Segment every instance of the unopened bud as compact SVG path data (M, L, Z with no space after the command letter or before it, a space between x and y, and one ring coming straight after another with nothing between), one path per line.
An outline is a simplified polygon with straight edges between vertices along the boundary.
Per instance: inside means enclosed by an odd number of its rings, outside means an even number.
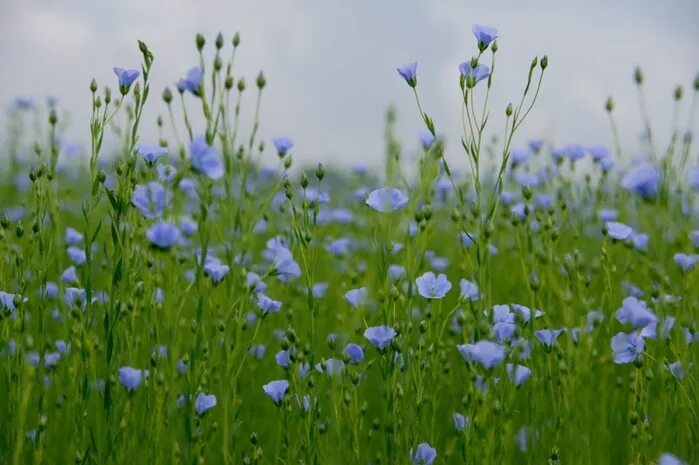
M205 39L203 35L199 33L196 36L195 40L196 46L198 51L202 51L205 45Z

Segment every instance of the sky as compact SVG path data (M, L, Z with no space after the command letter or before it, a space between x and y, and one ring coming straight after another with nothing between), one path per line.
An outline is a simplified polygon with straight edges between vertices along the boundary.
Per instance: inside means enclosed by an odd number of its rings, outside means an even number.
M614 95L623 145L633 149L642 126L632 77L635 65L644 68L648 106L656 135L663 144L669 136L673 110L672 94L676 85L683 84L688 95L699 68L699 1L693 0L555 0L490 0L486 2L447 0L118 0L0 0L0 106L8 107L17 95L41 99L48 95L59 97L61 108L71 113L69 136L76 141L88 141L89 83L93 77L102 85L117 86L112 67L139 67L138 39L144 40L155 55L151 92L143 138L156 140L155 117L166 112L159 93L198 62L193 38L198 31L208 38L210 46L220 30L228 41L237 30L242 38L236 61L237 75L245 75L251 85L258 71L263 69L268 83L262 98L261 137L288 136L295 140L294 158L306 163L319 161L347 166L359 163L379 167L383 161L385 111L394 104L398 114L397 131L407 153L418 150L418 133L422 127L413 96L394 68L417 60L421 101L446 141L449 158L465 165L465 155L460 150L460 91L458 85L458 64L472 57L477 49L471 30L473 23L495 26L500 32L498 60L490 102L492 133L500 134L507 102L519 100L531 58L548 54L550 63L537 105L515 139L515 146L525 144L528 138L543 137L557 145L572 143L612 145L604 104L607 96ZM243 103L243 119L251 120L255 94L250 91ZM686 104L679 115L684 129L688 113Z

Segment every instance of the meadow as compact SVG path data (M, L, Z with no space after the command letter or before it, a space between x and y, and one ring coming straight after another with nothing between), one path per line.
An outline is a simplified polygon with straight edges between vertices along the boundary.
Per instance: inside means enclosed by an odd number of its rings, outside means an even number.
M414 117L424 122L424 132L407 143L395 137L393 110L387 113L384 170L294 165L294 141L287 136L261 137L260 101L268 84L263 74L246 79L235 73L240 36L195 37L192 69L168 89L150 89L149 76L158 54L140 41L141 68L116 67L113 83L85 82L93 100L91 121L71 122L89 129L83 151L64 137L62 103L21 98L13 103L2 132L0 194L0 464L526 464L699 464L699 316L696 266L699 262L699 162L692 134L699 91L699 77L668 94L677 107L689 107L689 121L675 120L670 141L656 139L644 106L644 74L639 68L628 84L638 86L643 138L624 145L616 132L615 101L600 102L600 118L610 119L609 146L555 143L544 134L528 135L526 122L544 85L550 58L540 55L523 71L520 95L504 109L488 105L498 54L497 29L475 25L471 58L453 70L462 102L463 134L441 135L439 115L425 113L418 63L397 67L396 83L415 104ZM445 139L456 140L469 170L453 170L445 156ZM157 106L159 136L142 131L144 107ZM263 153L276 153L277 166L261 166ZM420 151L416 164L403 157L407 146ZM488 123L494 113L506 115L505 128Z

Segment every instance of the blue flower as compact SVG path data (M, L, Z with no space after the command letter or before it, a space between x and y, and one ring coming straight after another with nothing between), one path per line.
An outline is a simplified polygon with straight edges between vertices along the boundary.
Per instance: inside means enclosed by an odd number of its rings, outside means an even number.
M693 254L694 255L689 255L682 253L676 253L673 258L677 266L683 271L690 271L694 269L696 265L699 260L699 255Z
M260 292L257 295L257 306L265 315L271 313L276 313L280 310L282 303L279 301L274 300Z
M34 100L30 98L22 97L17 97L14 102L16 107L17 108L23 110L28 110L34 108L35 104Z
M625 240L630 237L633 232L632 228L622 223L618 222L610 222L605 223L608 233L609 237L616 240Z
M134 391L141 385L143 376L143 370L126 366L118 369L118 375L120 383L129 391Z
M278 366L282 367L280 368L288 369L290 364L291 364L291 354L286 350L280 350L275 356L275 360Z
M288 137L273 137L272 141L278 153L279 157L283 157L287 155L290 150L294 147L294 143L292 139Z
M528 323L531 319L531 309L525 306L517 304L512 304L512 307L517 315L521 318L524 323ZM540 310L536 309L534 313L534 317L537 318L541 317L544 313Z
M47 369L55 368L58 364L62 356L60 352L53 352L51 353L45 354L44 359L44 367Z
M525 366L521 365L506 364L506 370L511 381L518 387L522 385L531 375L531 369Z
M420 132L419 136L421 144L424 150L428 150L434 143L435 139L434 135L429 131L424 129Z
M663 453L660 457L658 461L657 465L687 465L686 463L680 460L680 459L673 455L668 453Z
M223 163L220 155L218 151L207 143L204 136L196 136L190 143L190 162L193 169L198 172L205 175L213 180L221 178L224 173Z
M459 283L459 288L460 290L459 297L464 300L470 300L474 302L480 299L480 292L478 289L478 285L466 279L462 279Z
M416 451L410 450L410 459L413 465L431 465L437 457L436 449L432 447L426 442L418 445Z
M680 361L676 361L676 362L668 364L667 367L668 371L677 379L679 380L683 379L685 375L685 371L682 366L682 364ZM690 366L691 368L691 363Z
M61 276L61 281L65 283L77 283L79 280L75 266L70 266L64 270Z
M614 361L618 364L625 364L633 361L643 352L645 343L642 337L635 333L627 333L619 332L611 339L611 347L614 353Z
M368 299L368 290L365 286L361 288L355 289L349 291L345 293L344 298L351 306L355 308L365 304Z
M369 206L378 211L384 213L400 210L408 203L408 197L401 191L399 189L386 187L387 188L381 188L370 192L366 199L365 203Z
M83 241L83 234L76 230L68 226L65 231L65 237L64 241L67 246L76 245Z
M264 385L263 389L265 393L275 404L275 405L280 406L281 402L287 391L289 387L289 382L286 380L275 380L277 381L272 381Z
M69 353L71 348L71 345L63 340L56 340L54 344L59 353L63 354L64 355Z
M350 251L350 247L352 243L350 239L346 238L341 238L332 242L326 247L327 251L333 255L338 256L348 255Z
M199 416L203 415L217 404L216 396L212 394L207 395L206 393L200 392L195 399L194 406L196 412Z
M154 247L164 250L166 250L180 243L181 239L179 229L174 225L168 222L159 222L149 228L146 233L146 237Z
M632 169L624 175L621 181L621 186L625 189L638 195L645 199L653 198L657 194L660 182L660 174L657 168L651 164L645 163Z
M418 62L414 62L398 67L397 70L398 72L408 84L409 86L414 88L417 84L417 78L416 74Z
M635 249L639 251L643 251L647 250L648 242L649 242L649 238L648 234L642 233L633 232L631 235L631 240L633 244Z
M487 78L490 74L490 70L486 65L477 64L475 68L471 68L471 62L467 61L459 65L459 70L461 74L464 78L472 77L475 81L477 83Z
M149 219L158 218L162 216L166 207L171 202L171 194L160 183L154 182L150 182L145 185L140 184L135 186L132 198L132 203L141 213L144 217Z
M468 426L469 422L468 418L466 418L463 414L456 412L452 414L452 416L455 429L459 432L461 432Z
M391 264L388 269L388 274L389 280L393 281L397 281L401 279L405 276L406 271L404 267L400 265L396 264Z
M329 376L338 375L342 373L345 368L345 363L341 360L332 358L327 360L317 363L315 367L318 372L323 373Z
M79 288L71 287L65 288L64 299L66 304L70 307L80 306L84 311L87 301L87 294L86 290Z
M418 293L423 297L429 299L441 299L448 293L452 286L445 274L440 274L437 276L432 272L427 272L416 279L416 284L418 289Z
M642 328L657 320L655 315L648 309L647 305L644 301L638 300L636 297L630 296L623 299L622 307L617 310L616 315L617 320L623 324L630 324L635 329Z
M368 327L364 332L364 337L379 350L382 351L388 346L391 341L397 334L393 328L386 326L377 326L375 327Z
M546 348L550 350L553 346L558 337L566 330L564 329L559 329L555 330L547 329L544 329L535 331L535 336L544 346Z
M86 255L85 251L79 248L74 246L67 247L67 252L70 259L73 264L78 266L84 264L86 261Z
M138 143L137 150L140 155L141 155L148 165L152 165L161 157L168 153L168 149L164 147L157 145L142 144Z
M267 286L262 280L260 276L256 273L249 271L246 276L246 287L256 293L262 292L266 290Z
M501 343L512 338L514 335L516 327L515 322L515 314L511 312L509 306L505 305L496 305L493 309L493 334L497 342Z
M188 71L185 78L178 80L177 87L180 92L188 91L197 96L200 96L200 90L202 78L202 70L198 67L194 67Z
M501 363L505 357L505 348L499 344L486 340L481 340L474 344L468 344L456 345L459 351L466 361L471 362L477 362L487 369L491 369Z
M586 148L592 157L593 161L598 162L611 156L610 150L606 147L602 146L594 146Z
M204 269L204 273L212 279L213 283L217 284L222 281L229 271L229 267L214 260L206 263Z
M539 153L539 152L544 145L544 140L542 139L536 138L538 139L531 139L528 143L529 148L535 153Z
M15 307L14 303L16 297L25 303L28 299L23 297L22 299L20 295L8 293L0 290L0 308L5 308L11 311L15 311Z
M474 24L472 28L473 33L478 42L479 48L483 50L494 40L498 37L498 32L496 28Z
M290 282L298 278L301 274L300 266L294 260L291 251L277 238L267 241L267 247L263 254L266 259L272 262L272 270L277 277L279 281L286 283Z
M514 149L510 151L509 158L513 166L521 165L527 162L531 156L531 151L524 149Z
M126 95L134 81L140 76L140 71L133 69L127 69L116 67L112 68L118 78L120 91L122 95Z
M364 358L364 352L361 346L357 344L353 343L349 343L344 347L344 352L349 360L349 363L354 364L358 364L362 362Z

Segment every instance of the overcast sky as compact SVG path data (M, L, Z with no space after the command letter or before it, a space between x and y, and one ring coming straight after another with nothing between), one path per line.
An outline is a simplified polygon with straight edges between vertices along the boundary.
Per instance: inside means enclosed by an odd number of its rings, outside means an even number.
M236 30L243 37L237 60L239 70L252 82L259 69L265 72L269 84L263 98L261 136L288 135L296 141L295 157L308 161L381 164L383 149L383 119L388 104L397 106L399 135L408 147L416 148L420 123L411 94L394 69L409 61L419 61L419 86L424 107L447 138L450 157L457 158L460 122L458 76L458 64L474 55L473 22L498 27L501 36L492 110L496 124L507 102L519 98L531 57L547 53L551 61L539 102L521 132L518 143L539 135L558 143L610 144L611 138L603 107L607 95L615 95L623 140L630 147L641 128L632 76L634 66L641 65L646 75L649 109L659 137L667 137L672 111L672 93L676 84L684 84L687 94L699 67L699 0L566 0L492 0L476 2L461 0L146 0L0 0L0 104L7 105L17 96L41 98L53 94L72 115L72 138L88 140L89 82L94 76L100 84L116 84L112 66L138 67L140 56L135 40L143 39L155 54L152 95L147 115L152 129L155 116L166 108L158 96L163 87L171 84L197 63L193 35L203 32L211 42L220 30L228 40ZM250 116L253 104L251 92L244 110Z

